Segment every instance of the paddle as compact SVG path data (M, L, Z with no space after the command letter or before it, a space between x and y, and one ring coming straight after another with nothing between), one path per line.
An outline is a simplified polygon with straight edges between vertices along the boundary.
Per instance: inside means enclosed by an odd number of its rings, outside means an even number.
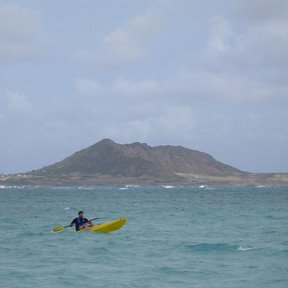
M52 229L51 232L56 233L62 232L65 228L72 227L71 225L66 225L68 226L57 226ZM90 221L97 220L105 218L106 217L102 216L100 217L95 218L88 220Z

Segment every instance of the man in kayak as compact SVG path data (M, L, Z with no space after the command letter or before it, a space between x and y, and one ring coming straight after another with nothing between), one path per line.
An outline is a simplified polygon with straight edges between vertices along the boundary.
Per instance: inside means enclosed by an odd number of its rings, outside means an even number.
M75 225L76 232L77 231L82 230L87 228L93 226L91 222L92 221L90 221L86 218L84 217L84 213L83 211L79 211L78 213L78 217L74 219L73 220L70 225L71 226Z

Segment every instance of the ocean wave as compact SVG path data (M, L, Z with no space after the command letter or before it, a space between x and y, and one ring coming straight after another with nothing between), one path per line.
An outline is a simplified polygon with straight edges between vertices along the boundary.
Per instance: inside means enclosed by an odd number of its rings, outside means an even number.
M119 190L125 190L138 188L141 186L137 185L131 184L127 184L123 187L120 187Z
M224 243L200 243L196 244L186 244L184 247L185 250L187 250L195 252L223 252L236 251L238 247L237 245L233 245Z
M256 248L249 246L246 247L242 246L224 243L200 243L196 244L188 244L184 245L184 249L187 250L194 252L233 252L239 251L243 252L246 251L255 250Z
M28 187L23 185L21 186L14 185L14 186L5 185L0 185L0 189L23 189Z
M254 250L256 249L256 248L249 246L245 247L240 245L237 250L243 252Z
M211 187L210 187L207 185L201 185L197 187L200 189L211 190L215 190L215 188Z
M176 187L172 185L171 185L161 185L161 187L167 189L172 189Z
M126 184L125 187L128 188L136 188L141 187L139 185L131 184Z
M255 187L259 189L262 188L266 188L268 186L262 185L258 185Z
M82 190L93 190L94 188L95 187L87 186L78 186L77 189Z

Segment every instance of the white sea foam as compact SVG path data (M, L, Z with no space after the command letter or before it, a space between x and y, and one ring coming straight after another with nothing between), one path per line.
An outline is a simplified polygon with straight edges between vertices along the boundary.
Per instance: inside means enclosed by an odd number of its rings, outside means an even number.
M172 185L162 185L162 188L168 189L172 189L176 187Z
M211 187L210 187L207 185L201 185L197 187L200 189L211 190L215 190L215 188Z
M119 190L128 190L130 188L126 187L120 187Z
M4 185L0 185L0 189L23 189L28 187L24 186L20 186L14 185L16 186L12 186L6 185L8 186Z
M140 185L130 184L126 184L125 187L128 188L138 188L139 186Z
M247 246L248 247L244 247L240 245L237 250L243 252L248 251L256 249L255 248Z
M94 188L93 187L85 186L81 186L77 187L77 189L84 190L93 190Z
M69 207L65 207L64 210L69 210L71 208Z

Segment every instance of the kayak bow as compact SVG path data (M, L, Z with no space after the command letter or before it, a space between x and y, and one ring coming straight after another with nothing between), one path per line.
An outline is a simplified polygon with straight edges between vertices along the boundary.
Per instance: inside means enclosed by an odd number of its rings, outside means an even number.
M91 227L79 231L77 232L89 231L94 232L109 233L119 229L123 226L124 226L127 220L127 218L125 217L121 217L121 218L111 221L98 224L94 225Z

